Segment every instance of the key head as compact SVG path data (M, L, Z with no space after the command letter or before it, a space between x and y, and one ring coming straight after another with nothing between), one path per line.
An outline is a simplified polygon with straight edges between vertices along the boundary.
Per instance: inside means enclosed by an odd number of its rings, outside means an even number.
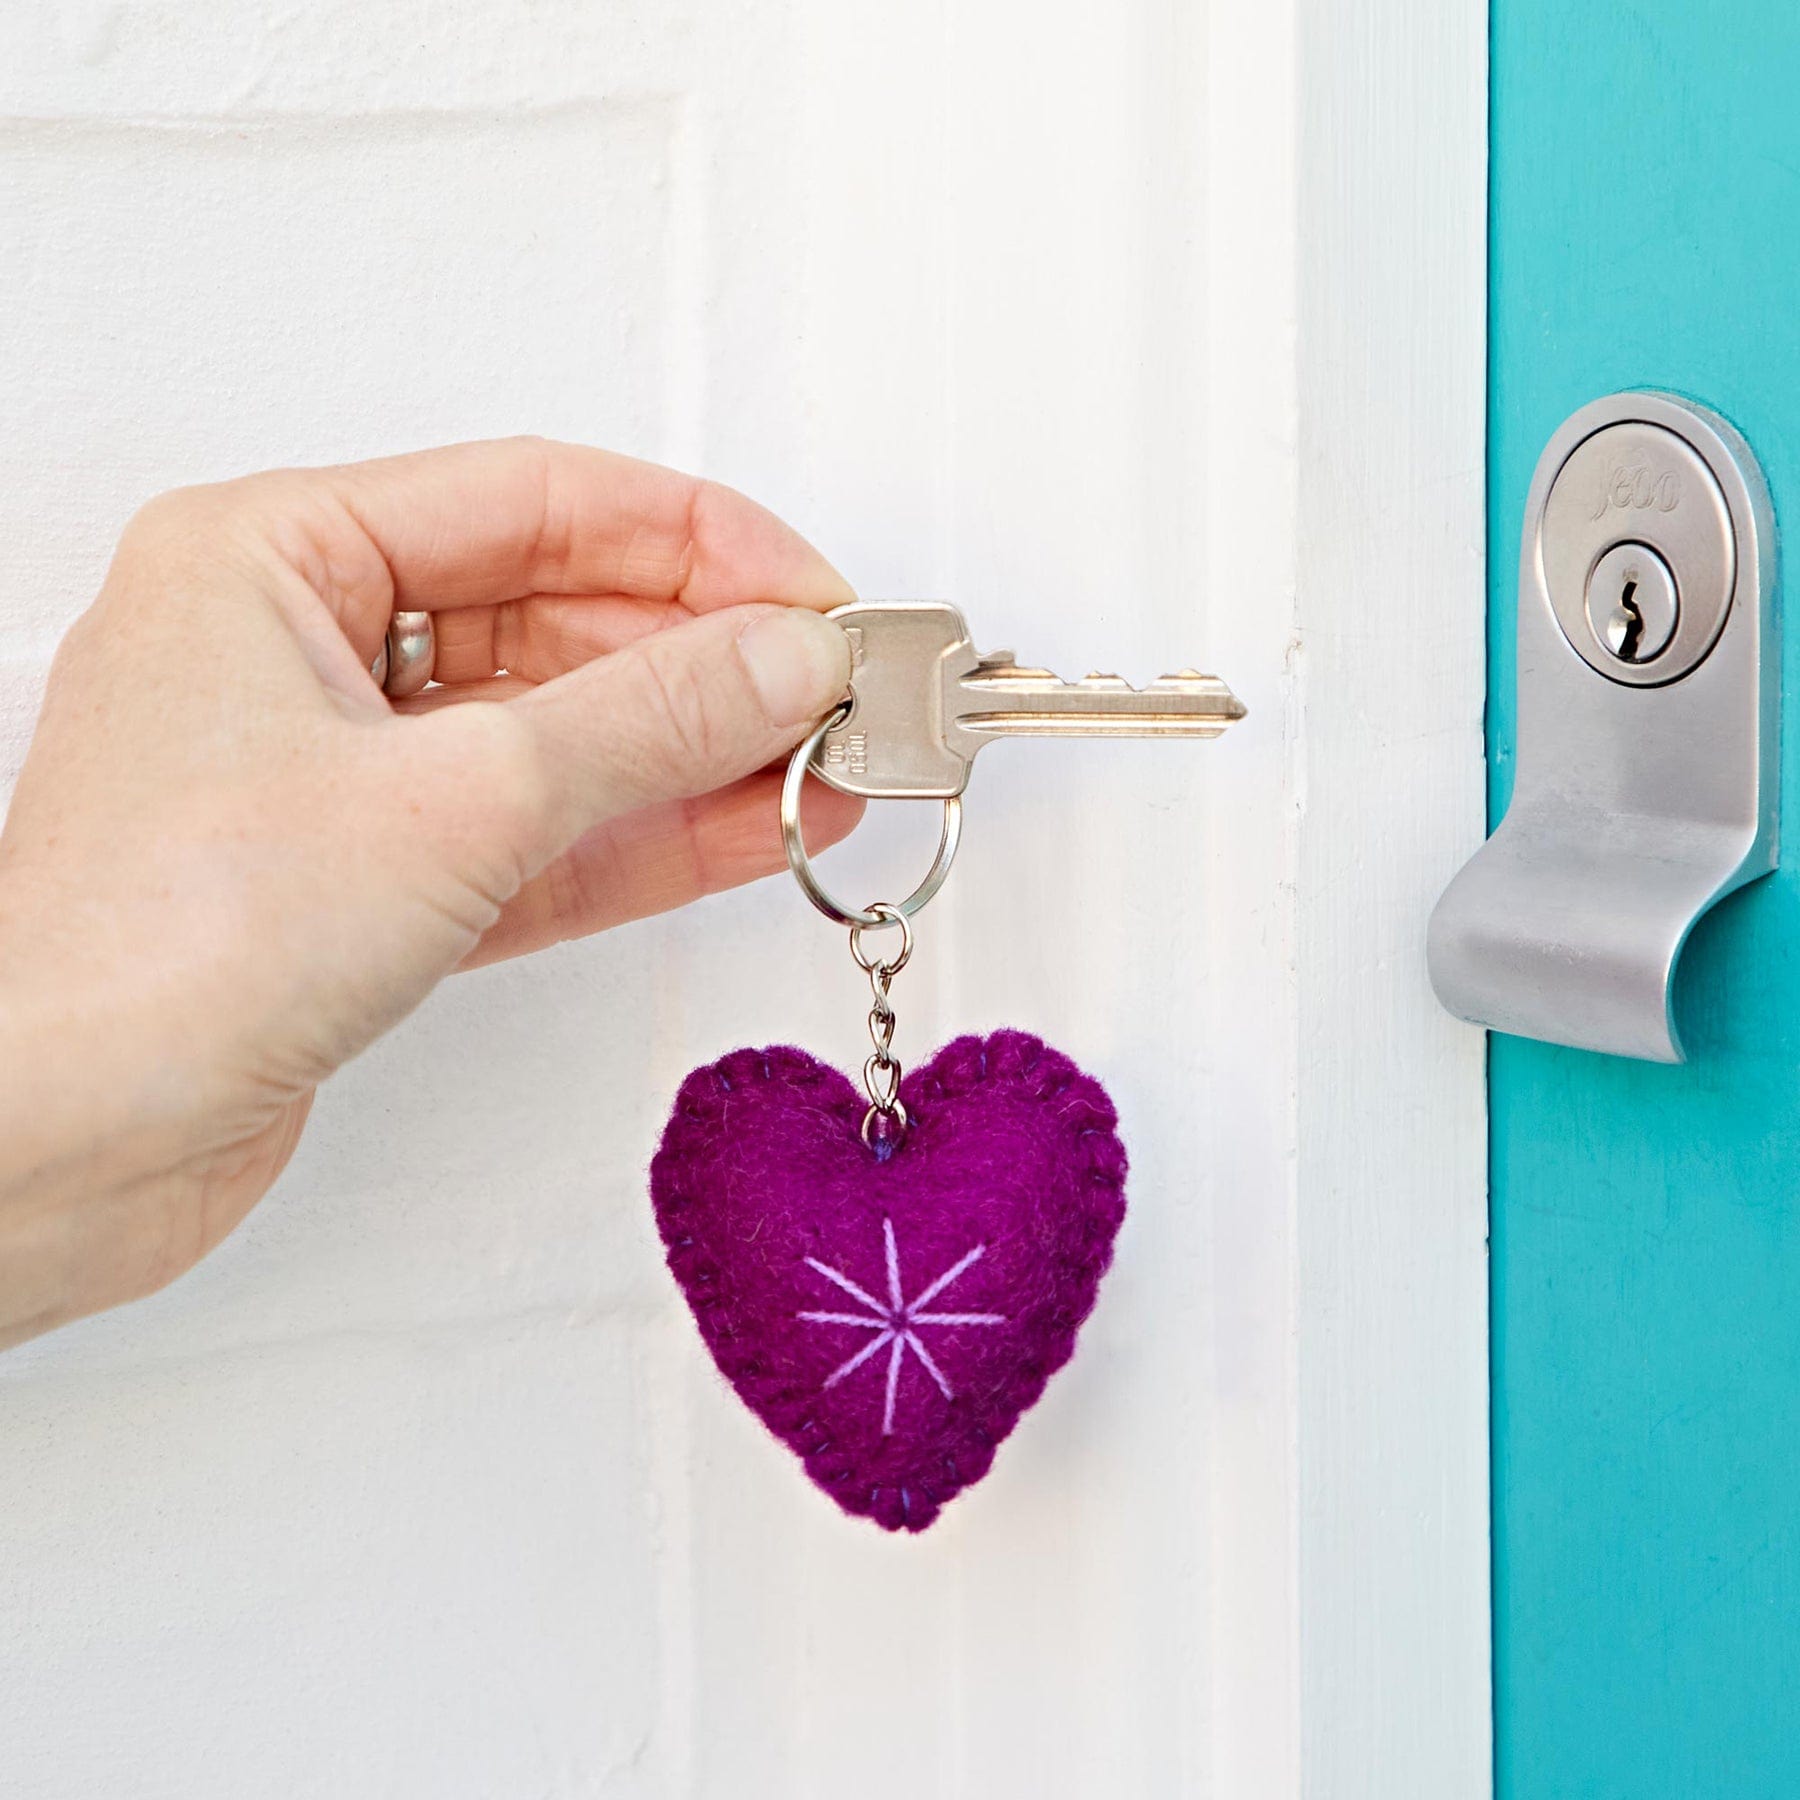
M956 608L940 601L859 601L828 614L842 625L851 645L853 710L847 720L827 734L812 765L814 772L842 792L869 798L950 798L961 794L968 779L968 763L947 746L943 716L946 661L960 667L974 659L965 621Z

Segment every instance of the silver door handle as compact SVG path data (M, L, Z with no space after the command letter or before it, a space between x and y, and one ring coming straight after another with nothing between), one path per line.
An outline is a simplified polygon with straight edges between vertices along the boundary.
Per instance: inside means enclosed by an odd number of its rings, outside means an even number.
M1451 1013L1494 1029L1575 1047L1669 1063L1684 1059L1671 1008L1674 968L1695 921L1722 896L1776 867L1780 650L1774 603L1775 534L1767 489L1750 447L1724 419L1673 395L1630 391L1582 407L1556 431L1536 465L1521 540L1517 631L1517 759L1514 795L1501 826L1450 883L1430 918L1427 955L1435 992Z

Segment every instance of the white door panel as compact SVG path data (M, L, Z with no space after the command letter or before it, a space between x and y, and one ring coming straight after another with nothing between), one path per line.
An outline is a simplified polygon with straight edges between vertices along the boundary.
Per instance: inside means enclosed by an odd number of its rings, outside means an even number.
M1230 679L1252 716L1214 746L1006 745L981 758L959 863L894 994L908 1063L959 1031L1011 1024L1046 1035L1112 1090L1134 1166L1118 1258L1077 1354L980 1484L919 1541L841 1518L717 1380L661 1262L642 1177L681 1075L738 1042L796 1041L853 1068L867 999L843 943L784 879L516 967L459 979L329 1088L291 1173L235 1240L169 1293L0 1361L0 1784L8 1793L766 1796L1473 1796L1487 1785L1484 1185L1480 1049L1431 1007L1419 952L1428 900L1481 834L1483 9L1423 0L1275 4L594 6L577 0L275 10L152 2L39 10L0 27L0 392L0 742L18 759L48 648L94 586L122 518L154 488L243 469L528 428L701 467L783 510L869 595L952 598L988 649L1141 679L1190 661ZM930 849L930 809L887 807L826 868L855 896L907 886Z

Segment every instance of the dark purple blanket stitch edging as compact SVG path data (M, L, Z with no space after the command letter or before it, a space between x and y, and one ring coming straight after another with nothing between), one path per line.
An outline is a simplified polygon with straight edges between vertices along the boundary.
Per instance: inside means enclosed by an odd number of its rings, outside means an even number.
M987 1474L995 1451L1073 1352L1124 1217L1127 1160L1106 1091L1065 1056L1025 1032L958 1037L906 1079L900 1092L915 1124L902 1149L883 1164L859 1140L865 1103L846 1076L793 1046L738 1050L692 1073L682 1085L651 1171L651 1194L669 1265L719 1369L756 1416L800 1457L811 1479L841 1507L891 1530L924 1530L952 1497ZM926 1419L894 1428L895 1375L888 1375L889 1422L876 1440L867 1425L881 1369L864 1372L855 1419L845 1411L845 1386L825 1394L816 1339L795 1332L798 1308L832 1301L797 1284L821 1263L803 1252L830 1245L847 1220L861 1235L886 1229L891 1285L897 1215L901 1240L938 1238L941 1256L982 1230L995 1240L984 1305L1005 1305L1004 1324L976 1346L979 1379L950 1391L942 1370L926 1365L942 1401L910 1370L909 1411Z

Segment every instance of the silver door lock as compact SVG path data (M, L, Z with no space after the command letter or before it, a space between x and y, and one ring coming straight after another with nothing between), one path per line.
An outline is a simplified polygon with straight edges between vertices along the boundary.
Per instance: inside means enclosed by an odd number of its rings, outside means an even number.
M1515 794L1502 825L1450 884L1433 914L1427 939L1431 978L1440 999L1455 1014L1491 1028L1577 1047L1666 1062L1683 1060L1670 1002L1675 964L1696 919L1723 895L1776 866L1779 647L1774 606L1774 530L1766 487L1750 448L1722 418L1667 393L1621 393L1584 406L1559 428L1539 460L1526 509L1519 576L1517 751Z

